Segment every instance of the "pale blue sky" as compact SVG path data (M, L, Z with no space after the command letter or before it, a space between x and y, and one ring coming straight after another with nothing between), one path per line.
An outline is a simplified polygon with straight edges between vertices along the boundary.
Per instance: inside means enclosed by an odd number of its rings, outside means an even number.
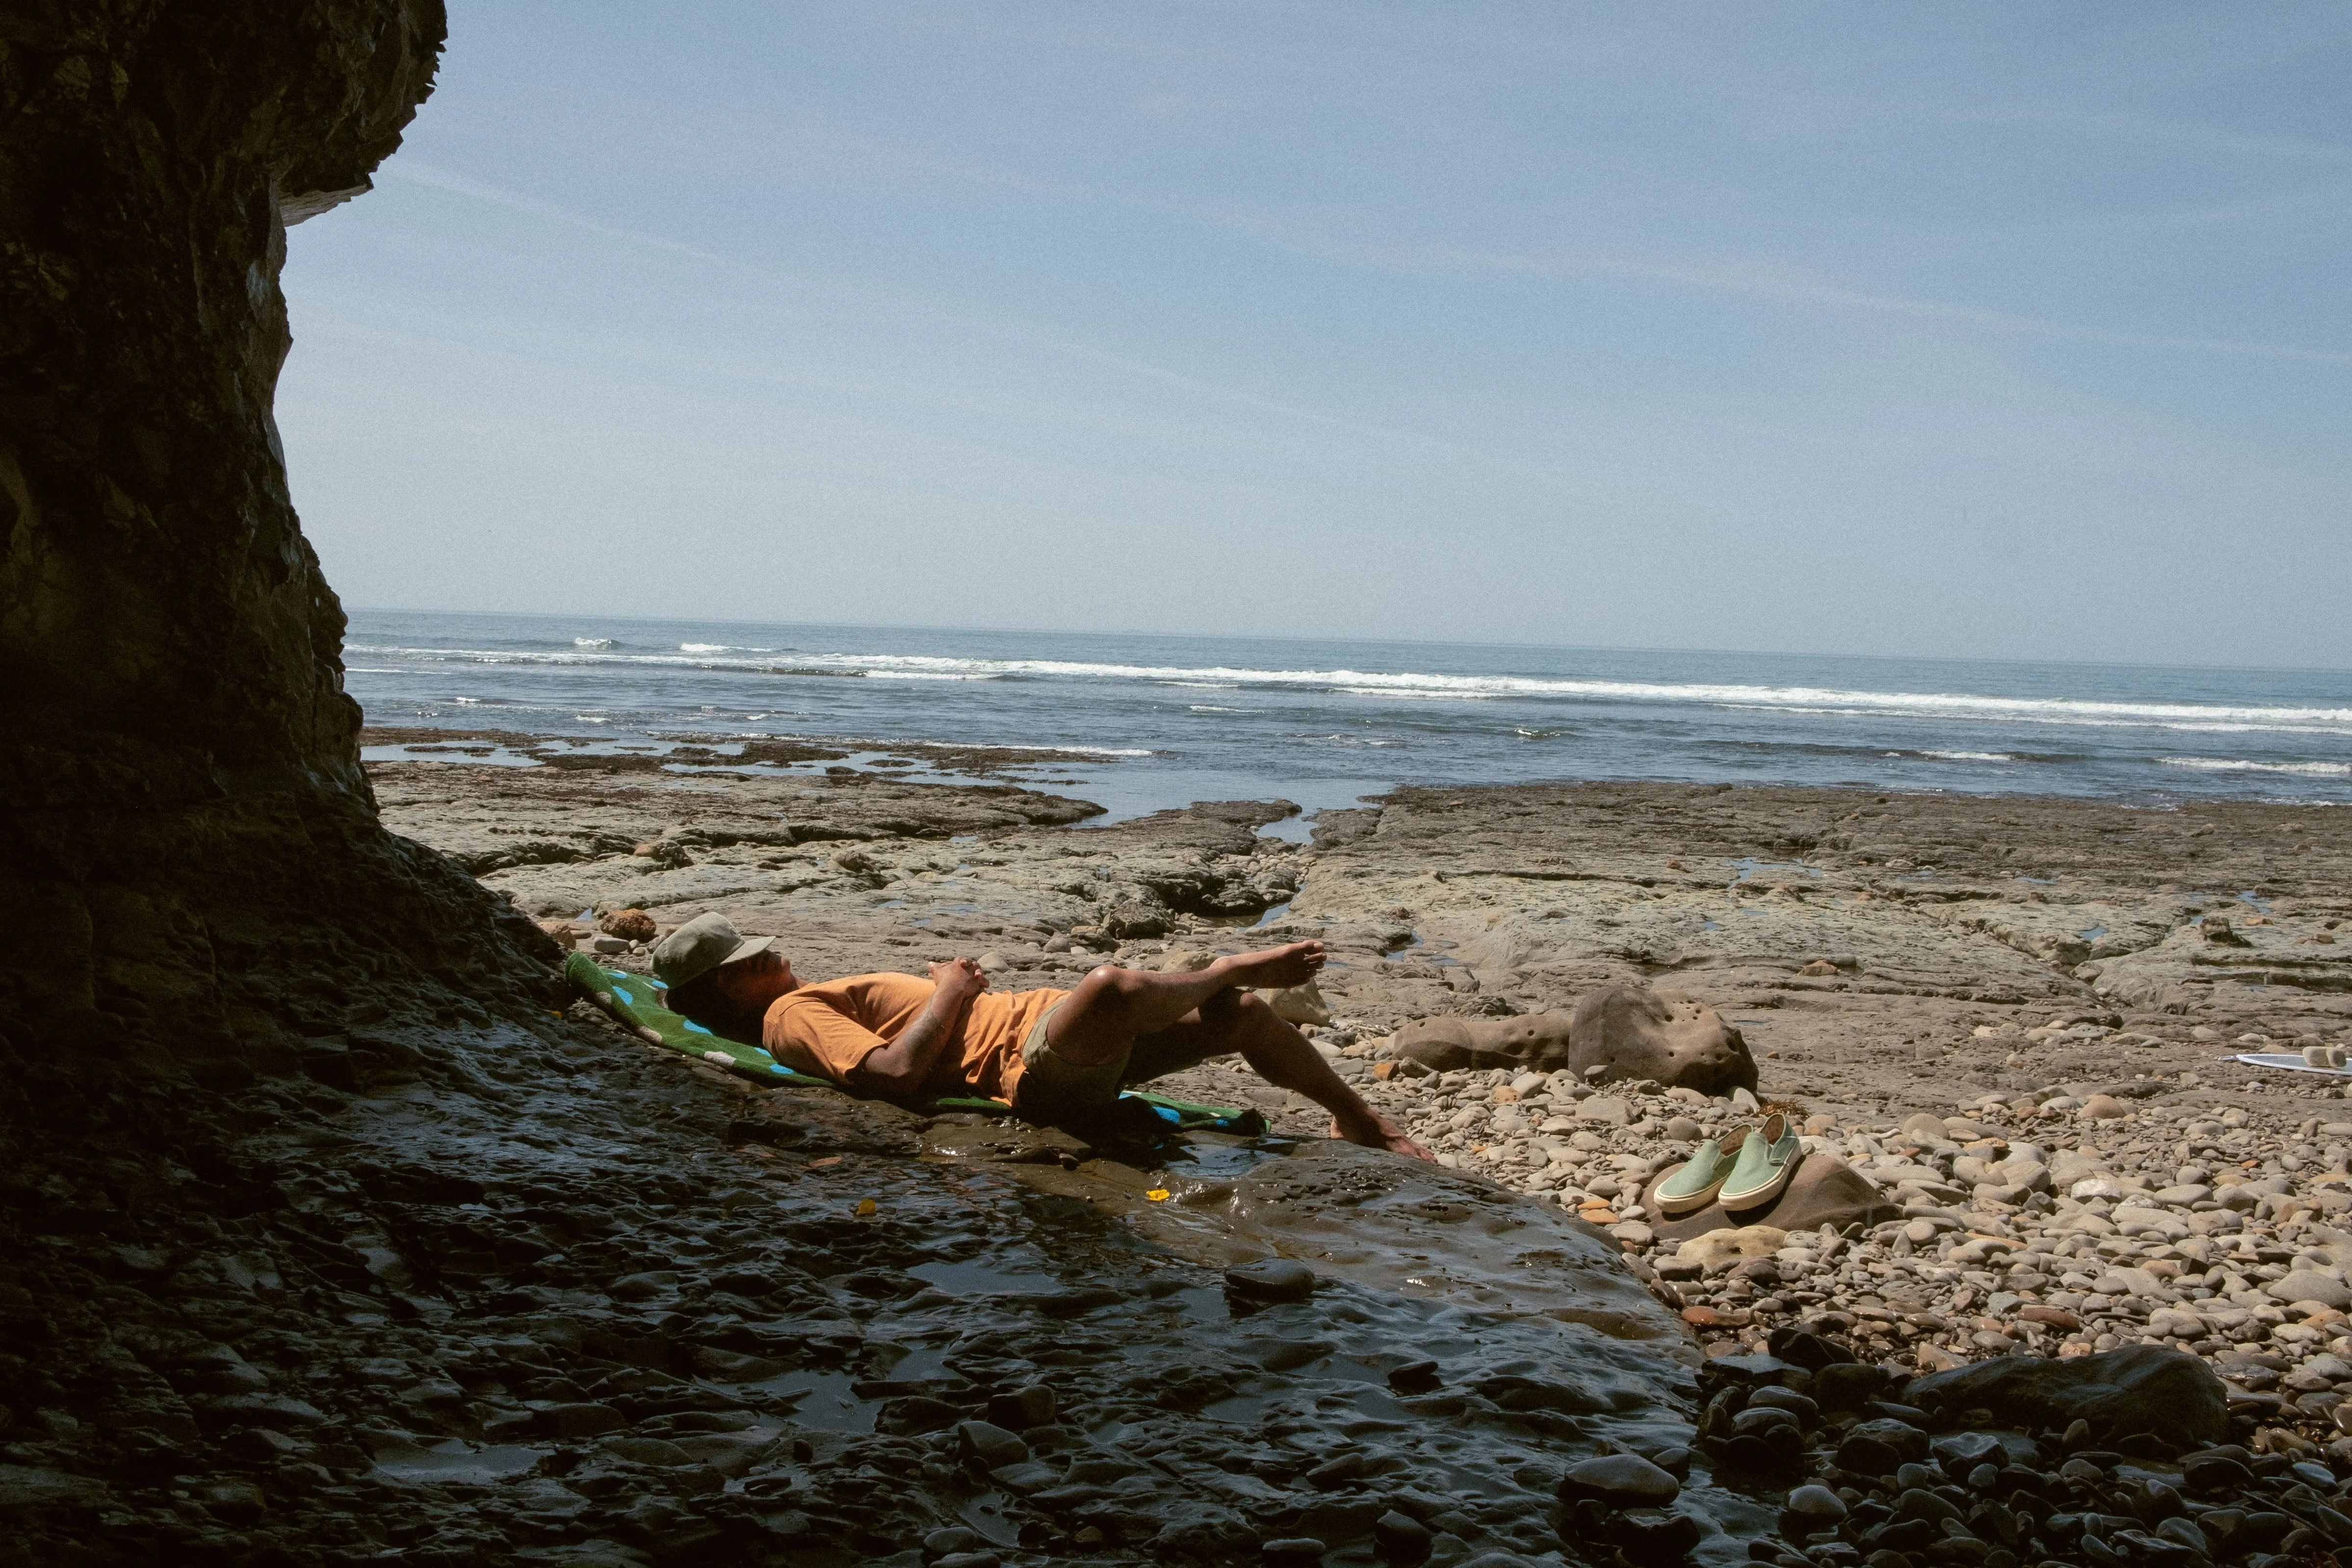
M352 605L2197 662L2352 664L2352 10L2339 5L982 5L460 4L437 88L371 195L294 230L286 276L297 341L278 395L295 497L336 586Z

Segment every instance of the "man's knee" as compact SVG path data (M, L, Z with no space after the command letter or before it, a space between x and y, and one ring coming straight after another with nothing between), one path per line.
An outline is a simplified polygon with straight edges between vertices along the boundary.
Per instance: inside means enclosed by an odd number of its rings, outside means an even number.
M1132 1002L1149 988L1148 977L1136 971L1111 964L1102 964L1089 971L1081 980L1076 989L1115 1005L1125 1005Z

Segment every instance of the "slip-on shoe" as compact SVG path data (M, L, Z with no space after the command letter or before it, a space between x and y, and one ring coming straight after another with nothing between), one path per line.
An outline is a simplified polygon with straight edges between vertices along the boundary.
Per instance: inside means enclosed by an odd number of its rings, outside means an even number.
M1718 1192L1733 1171L1737 1156L1748 1136L1748 1130L1742 1129L1700 1143L1691 1158L1659 1182L1652 1195L1662 1215L1671 1218L1702 1210L1717 1201Z
M1802 1153L1800 1137L1784 1114L1769 1116L1743 1144L1728 1177L1722 1183L1717 1199L1727 1209L1756 1208L1771 1203L1785 1189Z

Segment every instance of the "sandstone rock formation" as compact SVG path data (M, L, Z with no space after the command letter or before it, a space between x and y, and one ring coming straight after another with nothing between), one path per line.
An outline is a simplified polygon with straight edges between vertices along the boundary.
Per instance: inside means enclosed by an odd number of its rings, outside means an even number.
M1572 1013L1546 1013L1503 1018L1431 1017L1415 1021L1396 1035L1395 1051L1436 1071L1517 1067L1545 1073L1568 1068L1593 1083L1647 1080L1717 1095L1758 1085L1757 1068L1738 1032L1709 1006L1691 997L1630 985L1608 985L1583 998Z
M1646 1079L1715 1094L1758 1087L1757 1068L1739 1033L1706 1004L1680 994L1618 984L1585 996L1570 1018L1570 1066L1590 1079L1600 1067L1599 1082Z
M533 1017L548 939L440 857L383 830L357 756L358 708L341 690L341 615L292 509L270 400L290 335L278 282L286 226L362 190L430 86L445 24L439 0L269 0L227 7L166 0L58 0L7 9L0 28L0 820L8 826L0 897L26 916L0 962L0 1408L42 1421L8 1430L9 1453L44 1487L31 1439L79 1448L77 1487L136 1449L195 1438L186 1410L132 1417L141 1395L172 1392L108 1334L142 1332L163 1301L201 1299L222 1223L287 1204L269 1161L235 1140L293 1106L255 1088L310 1066L351 1083L367 1062L414 1077L425 1059L414 1046L354 1037L356 1026L488 1024L492 1008ZM174 1552L124 1538L76 1554L92 1563ZM246 1482L223 1480L225 1518L262 1496ZM0 1536L33 1542L33 1515L19 1509ZM247 1378L228 1363L176 1377ZM313 1406L289 1399L275 1420L298 1424ZM107 1279L151 1283L155 1300Z
M1501 1018L1470 1018L1443 1016L1418 1019L1400 1029L1393 1039L1396 1054L1436 1071L1512 1068L1548 1072L1570 1066L1570 1014L1544 1013Z

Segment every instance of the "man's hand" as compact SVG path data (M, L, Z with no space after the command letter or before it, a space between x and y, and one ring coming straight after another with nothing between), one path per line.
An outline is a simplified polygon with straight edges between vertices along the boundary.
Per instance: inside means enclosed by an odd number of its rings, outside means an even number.
M941 994L958 1003L967 1001L988 988L989 983L986 973L974 959L961 957L930 965L930 979Z
M971 1000L988 987L988 978L975 960L961 957L930 965L929 973L935 993L916 1018L896 1039L868 1053L846 1079L851 1087L888 1094L919 1093L936 1060L953 1039Z

